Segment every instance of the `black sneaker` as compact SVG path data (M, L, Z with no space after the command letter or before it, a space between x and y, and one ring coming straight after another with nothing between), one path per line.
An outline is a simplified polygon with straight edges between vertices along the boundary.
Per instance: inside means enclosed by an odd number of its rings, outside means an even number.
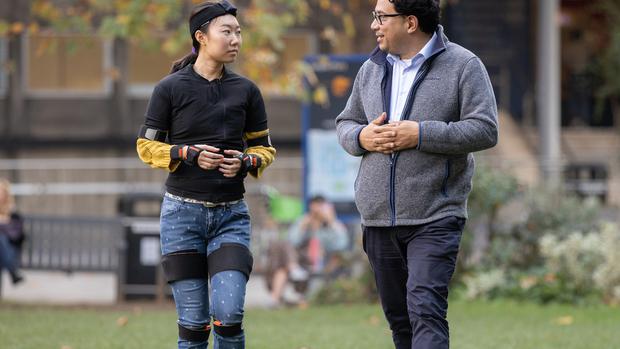
M22 282L23 282L24 279L22 275L17 273L13 275L12 276L12 281L13 285L16 285Z

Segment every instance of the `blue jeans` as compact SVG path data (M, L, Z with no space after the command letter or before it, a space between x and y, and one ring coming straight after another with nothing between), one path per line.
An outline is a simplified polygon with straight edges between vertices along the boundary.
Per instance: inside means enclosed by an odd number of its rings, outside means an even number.
M0 233L0 271L3 269L7 269L13 278L14 278L17 273L17 261L16 250L11 244L7 235Z
M234 204L209 208L201 204L184 202L164 196L161 211L161 250L163 255L190 249L209 255L220 247L224 243L234 243L243 245L249 248L250 240L250 218L247 206L244 200ZM175 281L171 285L178 315L178 323L184 327L197 330L210 323L210 317L226 325L242 323L247 279L241 271L231 270L220 272L211 276L211 294L209 294L208 279L190 279ZM238 335L230 337L223 337L212 331L215 349L240 349L245 347L245 337L243 331ZM208 347L208 342L193 342L178 338L178 348L204 349Z

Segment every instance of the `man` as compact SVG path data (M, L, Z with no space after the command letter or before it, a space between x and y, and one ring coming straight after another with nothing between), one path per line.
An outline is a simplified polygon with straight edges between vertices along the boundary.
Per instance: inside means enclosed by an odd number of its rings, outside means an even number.
M351 95L345 108L336 120L339 142L348 153L362 158L358 176L354 185L356 204L362 218L364 248L373 269L383 309L390 326L396 348L436 349L449 347L449 331L446 319L447 309L448 285L454 271L461 236L467 215L466 205L474 169L473 152L492 147L497 143L498 129L496 103L488 75L480 59L466 49L448 41L439 22L439 5L437 0L377 0L370 29L377 35L378 46L358 72Z
M302 298L299 302L305 302L304 298L307 290L310 273L324 273L328 278L337 277L342 271L342 253L349 247L349 238L345 225L337 219L333 205L322 196L318 195L309 199L308 206L308 212L298 219L289 229L289 241L270 244L267 273L268 277L268 287L272 295L270 306L279 306L282 300L285 286L289 279L295 282L295 289L301 293Z

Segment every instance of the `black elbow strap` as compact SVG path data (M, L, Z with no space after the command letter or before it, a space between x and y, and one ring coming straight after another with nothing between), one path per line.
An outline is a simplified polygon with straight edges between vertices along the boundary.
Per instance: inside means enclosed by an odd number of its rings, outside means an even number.
M246 140L247 147L253 147L257 146L272 147L271 140L269 134L266 135L261 137Z
M207 258L208 272L211 278L220 271L236 270L242 272L249 279L253 264L253 258L249 249L243 245L234 243L223 243L220 248L211 253Z
M147 139L152 141L165 142L168 134L168 132L154 128L144 125L142 125L139 132L139 138L142 138Z
M162 265L164 273L168 283L171 283L175 281L189 279L204 279L208 278L207 269L207 259L205 253L200 253L196 250L185 250L164 255L162 258Z
M195 342L204 342L208 340L211 330L211 326L208 324L203 328L197 330L189 329L185 327L178 323L178 332L179 338L185 340Z

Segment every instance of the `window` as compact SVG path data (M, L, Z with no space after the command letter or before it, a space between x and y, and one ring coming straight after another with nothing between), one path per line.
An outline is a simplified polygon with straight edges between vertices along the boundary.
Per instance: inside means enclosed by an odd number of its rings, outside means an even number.
M183 57L191 51L191 47L188 42L187 48L176 54L168 54L159 47L145 47L139 43L128 43L128 92L132 95L138 97L148 97L152 92L154 85L169 73L172 63L176 60ZM305 56L316 52L317 43L313 34L308 32L300 31L284 34L282 39L285 49L282 53L282 58L275 68L278 73L292 72L297 62L302 61ZM251 59L242 48L241 59ZM270 94L270 89L267 86L263 92ZM237 70L238 67L231 65L232 70Z
M177 54L171 55L166 53L160 48L146 48L138 43L128 43L128 89L130 94L136 96L150 96L154 85L168 74L174 61L181 58L186 55L191 51L191 47L188 43L187 49Z
M110 43L96 36L38 34L27 36L27 42L24 46L26 63L25 67L24 84L29 94L39 94L49 96L57 95L62 96L69 94L73 96L86 95L105 95L111 91L110 69L111 65L111 50Z
M285 49L283 53L282 52L283 71L289 71L294 68L295 63L303 60L305 56L317 53L317 45L316 38L312 33L306 32L291 32L283 35L282 39Z
M5 38L0 38L0 96L5 96L7 91L8 85L8 44Z

